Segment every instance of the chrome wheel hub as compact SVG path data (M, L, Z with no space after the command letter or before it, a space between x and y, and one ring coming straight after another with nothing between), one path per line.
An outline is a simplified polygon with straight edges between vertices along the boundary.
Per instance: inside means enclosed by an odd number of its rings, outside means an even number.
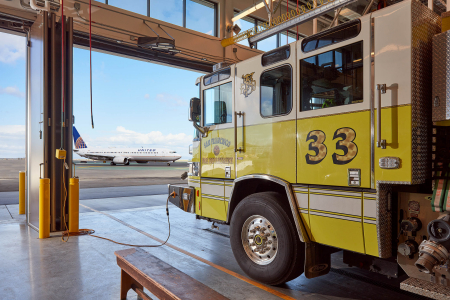
M244 223L241 234L241 239L244 250L252 261L260 265L267 265L273 261L278 251L278 242L276 232L271 223L265 218L259 215L255 215L248 218Z

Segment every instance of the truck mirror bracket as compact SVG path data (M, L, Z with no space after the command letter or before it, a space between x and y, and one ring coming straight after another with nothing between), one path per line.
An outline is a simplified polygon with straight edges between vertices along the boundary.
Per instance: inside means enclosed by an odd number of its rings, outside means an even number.
M193 125L202 135L202 137L207 137L208 135L209 127L202 127L198 125L197 124L194 120Z

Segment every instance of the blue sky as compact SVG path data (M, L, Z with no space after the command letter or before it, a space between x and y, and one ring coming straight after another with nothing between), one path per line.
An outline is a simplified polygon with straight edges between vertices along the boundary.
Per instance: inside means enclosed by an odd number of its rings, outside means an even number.
M74 52L74 102L75 126L89 147L144 147L148 146L170 148L181 154L183 158L189 158L188 147L192 142L193 128L191 123L187 121L189 99L198 95L198 89L194 84L196 78L203 74L101 53L93 52L93 102L95 129L90 126L89 66L89 52L75 47ZM9 157L25 157L25 38L0 32L0 140L0 158ZM214 9L205 2L201 4L192 0L187 0L186 11L186 28L213 35ZM150 16L173 24L182 25L182 0L151 0ZM120 0L109 0L109 4L138 13L147 14L147 0L124 1ZM259 43L258 48L266 51L275 48L277 38L273 37ZM239 19L238 23L243 30L247 29L245 22ZM285 42L285 35L281 42L282 46Z
M214 13L214 9L207 2L201 3L203 4L191 0L187 0L186 5L186 27L197 31L213 35ZM180 26L183 26L183 0L150 0L150 17L157 19ZM147 0L135 0L131 1L117 0L109 0L107 4L114 6L137 13L147 15ZM104 0L99 2L105 3Z
M0 141L0 158L5 157L25 157L25 67L25 38L0 32Z
M188 149L194 130L191 123L187 120L189 99L198 95L198 89L195 85L195 79L203 74L101 53L93 52L93 104L95 129L91 128L90 119L89 73L89 50L74 48L74 104L75 126L89 147L139 147L143 146L164 147L177 151L185 158L189 158ZM0 32L0 116L0 139L0 157L25 157L25 49L24 38Z

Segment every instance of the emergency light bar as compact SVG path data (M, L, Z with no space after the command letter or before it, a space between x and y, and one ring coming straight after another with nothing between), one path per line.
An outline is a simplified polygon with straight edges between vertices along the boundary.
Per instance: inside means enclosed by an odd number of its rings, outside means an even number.
M358 1L356 0L329 0L328 4L321 5L305 13L289 19L282 23L276 26L267 29L248 38L249 44L252 45L257 42L265 39L282 32L286 31L291 28L299 25L310 20L327 13L328 12L339 8L345 6L349 4Z

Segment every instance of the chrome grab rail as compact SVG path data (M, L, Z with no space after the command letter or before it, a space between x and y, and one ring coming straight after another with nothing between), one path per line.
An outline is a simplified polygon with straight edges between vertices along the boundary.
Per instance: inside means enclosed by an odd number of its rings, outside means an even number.
M238 111L240 112L236 112L235 110L234 115L234 151L237 152L244 152L244 112ZM237 116L242 117L242 147L238 148L237 147Z
M377 93L377 144L376 142L377 147L382 149L386 149L386 140L382 140L381 137L381 111L382 107L381 102L381 94L385 94L386 92L386 84L378 84L376 85Z

